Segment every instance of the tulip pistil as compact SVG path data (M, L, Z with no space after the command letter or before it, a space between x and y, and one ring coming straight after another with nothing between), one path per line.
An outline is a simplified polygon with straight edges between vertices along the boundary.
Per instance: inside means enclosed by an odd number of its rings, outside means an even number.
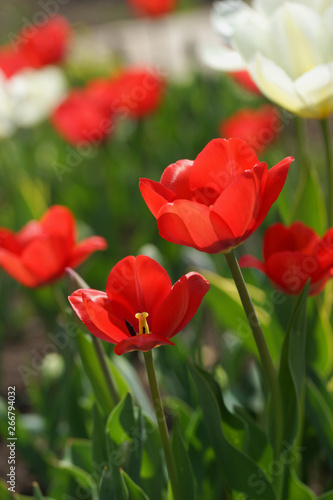
M135 314L136 319L138 319L139 323L139 334L150 334L149 329L147 321L147 318L149 314L146 312L139 312Z

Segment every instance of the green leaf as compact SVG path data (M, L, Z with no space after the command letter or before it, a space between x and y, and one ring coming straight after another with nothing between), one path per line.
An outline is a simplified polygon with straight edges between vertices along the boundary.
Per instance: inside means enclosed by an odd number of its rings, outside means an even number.
M167 482L165 472L164 464L162 460L161 443L159 433L154 422L144 415L143 418L144 425L143 426L144 431L143 434L143 445L142 460L140 472L140 484L144 490L151 499L157 499L162 498L162 492L165 487L166 489Z
M71 463L64 460L60 460L56 466L59 471L64 471L68 473L79 485L88 490L94 491L95 485L91 476L87 472Z
M200 270L209 281L211 285L210 291L207 295L207 301L214 315L223 329L234 333L242 342L243 346L256 356L258 356L257 348L249 325L246 317L236 288L232 279L223 278L214 272L202 269ZM281 351L283 332L279 323L275 320L274 316L271 312L273 302L265 293L262 289L249 284L249 292L256 307L256 311L262 327L273 360L278 360ZM268 310L263 307L263 304L267 304Z
M84 470L89 473L93 472L92 471L92 445L90 440L78 439L74 439L70 438L67 442L65 447L64 456L63 460L72 464Z
M312 380L307 379L306 386L306 412L309 419L316 430L319 438L323 447L326 452L327 458L333 472L333 413L325 397Z
M327 376L333 372L333 330L330 319L330 295L328 294L323 297L324 300L320 303L317 301L313 304L315 309L314 315L316 315L315 324L309 337L307 353L308 364L309 364L322 374Z
M174 422L173 432L172 433L172 450L177 474L178 478L179 490L181 498L189 498L192 500L196 500L196 493L195 480L192 468L187 451L185 446L183 437L181 433L180 426L177 418Z
M124 470L121 470L120 473L128 491L128 496L129 500L149 500L149 498L139 486L135 483L134 482Z
M41 491L38 483L37 482L33 482L32 484L34 497L35 500L44 500L44 497Z
M109 450L108 457L115 466L125 468L133 479L138 482L140 474L142 451L142 416L140 410L136 418L131 393L127 393L114 409L111 413L106 424L107 445Z
M251 499L258 500L277 500L271 483L265 474L251 458L233 446L226 438L222 430L220 412L217 401L209 385L203 376L195 367L191 366L190 370L198 393L200 405L202 410L207 433L210 439L211 445L215 452L216 457L221 469L221 473L232 490L248 494Z
M10 487L10 485L5 483L1 478L0 481L0 495L1 499L6 500L12 500L13 497L12 496L8 490L8 487Z
M118 467L112 467L111 471L106 466L103 471L99 488L99 500L131 500L128 494L128 492L121 475Z
M77 326L78 330L76 337L75 336L80 356L84 370L92 386L96 400L104 414L109 414L114 407L113 402L104 377L97 355L93 346L93 342L90 334L84 334Z
M315 500L316 496L311 489L301 482L297 476L294 470L291 470L289 481L288 498L292 499L303 500Z
M281 356L279 375L279 380L281 392L284 418L284 438L288 443L292 443L297 435L300 427L302 393L305 376L306 333L306 320L307 302L309 287L309 281L304 288L298 299L293 312L283 346Z
M108 457L107 454L107 448L105 436L106 417L102 413L100 409L97 404L94 404L93 409L93 418L92 441L92 464L94 472L99 476L101 476L103 472L104 468L107 464Z
M329 491L331 492L328 492L324 494L317 498L319 499L316 500L333 500L333 491Z
M325 198L323 195L317 173L315 169L310 167L303 182L303 184L295 199L294 207L289 211L290 217L289 223L296 220L301 220L306 224L312 228L319 234L323 234L327 227L327 222L325 202Z

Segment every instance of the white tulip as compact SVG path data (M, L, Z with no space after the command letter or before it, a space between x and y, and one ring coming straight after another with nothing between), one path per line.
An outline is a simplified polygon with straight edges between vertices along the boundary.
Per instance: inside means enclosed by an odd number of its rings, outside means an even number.
M0 73L0 138L6 138L13 134L17 127L31 127L46 119L65 97L67 92L67 86L65 77L63 72L60 68L52 66L47 66L40 69L25 69L7 79Z
M297 0L293 1L275 0L254 0L251 8L241 0L234 0L215 3L213 11L213 25L222 38L225 46L218 52L216 48L211 52L205 51L203 55L207 63L215 68L230 71L237 69L247 69L263 94L273 101L297 115L309 118L326 118L333 110L333 0Z

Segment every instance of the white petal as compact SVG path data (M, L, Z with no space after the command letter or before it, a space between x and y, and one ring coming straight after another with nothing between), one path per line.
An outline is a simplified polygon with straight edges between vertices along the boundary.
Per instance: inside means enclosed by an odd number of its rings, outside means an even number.
M14 119L18 126L25 127L30 127L47 118L50 114L60 103L65 98L67 86L64 75L60 68L50 66L37 70L24 70L10 79L10 93L15 102Z
M274 102L280 105L286 109L297 114L300 109L304 108L304 104L295 89L293 80L287 75L283 69L261 54L257 53L249 64L248 68L253 79L264 95Z
M9 137L14 133L16 127L13 121L13 103L8 91L8 80L0 69L0 138L4 138Z
M296 80L294 85L296 90L306 105L303 115L310 118L323 118L328 116L333 110L333 63L325 65L320 65L306 73Z
M222 45L207 45L200 48L200 57L203 62L212 69L229 72L237 71L245 69L245 64L242 58L237 52Z
M268 31L268 22L262 15L250 9L242 12L242 15L238 16L234 29L233 43L233 47L238 51L245 61L250 60L257 51L264 52L267 45L267 40L271 34Z
M230 45L234 30L234 26L238 16L242 14L245 9L248 10L250 9L248 5L241 0L230 0L228 1L216 2L213 4L212 15L211 13L212 24L216 32L222 37L225 44Z

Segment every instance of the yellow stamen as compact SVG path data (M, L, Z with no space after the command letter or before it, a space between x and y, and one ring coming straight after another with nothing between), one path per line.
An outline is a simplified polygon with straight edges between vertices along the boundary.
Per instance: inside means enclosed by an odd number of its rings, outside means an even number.
M146 318L150 315L146 312L142 312L144 313L139 312L135 314L135 318L138 319L139 323L139 334L150 334L149 329L147 321L147 319Z

